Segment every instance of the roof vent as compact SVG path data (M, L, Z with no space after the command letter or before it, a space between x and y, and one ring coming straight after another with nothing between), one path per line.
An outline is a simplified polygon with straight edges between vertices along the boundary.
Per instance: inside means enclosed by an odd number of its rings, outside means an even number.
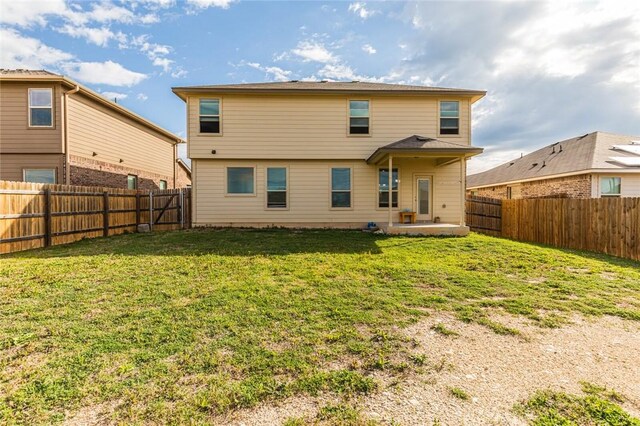
M532 167L534 167L538 166L538 163L534 163L533 162Z
M292 80L289 82L294 83L296 83L300 81L298 80Z
M329 81L327 80L321 80L320 83L326 83Z
M509 165L510 166L514 165L516 163L514 162L510 162Z
M555 148L555 144L552 149L552 154L555 154L556 153Z
M416 136L416 140L421 141L427 141L428 139L428 138L421 136Z
M542 166L543 168L546 167L546 161L543 161L543 165Z
M586 133L588 134L585 134L577 138L576 140L580 140L588 136L590 134Z
M360 83L360 81L358 80L352 80L351 83Z
M559 152L562 152L563 150L562 145L559 145Z

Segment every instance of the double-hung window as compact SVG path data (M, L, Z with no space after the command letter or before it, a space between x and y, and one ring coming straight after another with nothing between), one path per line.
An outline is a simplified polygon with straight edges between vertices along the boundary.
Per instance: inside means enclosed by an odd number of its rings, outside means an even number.
M23 182L39 183L43 183L56 184L56 169L23 169Z
M389 208L389 175L388 168L383 168L379 170L379 204L378 204L380 208ZM398 207L398 169L393 167L392 172L392 187L391 191L392 195L392 207Z
M600 193L602 197L621 197L621 177L600 177Z
M331 168L331 208L351 208L351 168Z
M440 135L459 135L459 101L440 101Z
M28 90L29 110L29 127L53 127L53 90L50 88L32 88Z
M368 135L370 132L370 117L369 100L351 100L349 103L349 135Z
M227 167L227 194L234 195L255 195L255 171L254 167Z
M220 99L200 99L199 108L199 121L200 133L220 134Z
M269 167L267 170L267 208L287 208L287 169L284 167Z

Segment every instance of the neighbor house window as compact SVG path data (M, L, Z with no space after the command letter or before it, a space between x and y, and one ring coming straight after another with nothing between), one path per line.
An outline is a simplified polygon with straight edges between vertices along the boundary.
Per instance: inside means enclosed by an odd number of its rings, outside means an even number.
M165 180L160 180L159 185L159 189L162 190L166 190L167 188L167 181Z
M351 207L351 168L331 168L331 208L347 208Z
M128 175L127 178L127 185L128 189L137 189L138 187L138 177L135 175Z
M379 169L379 208L389 208L389 177L388 168L384 169ZM398 169L394 168L392 171L392 207L398 207Z
M370 119L369 102L368 100L353 100L349 102L349 134L369 134Z
M250 195L254 194L254 167L227 167L227 194Z
M52 89L48 88L42 89L29 89L29 127L53 127L53 109L52 105L53 93Z
M453 134L455 135L459 134L459 101L440 101L440 134L445 135Z
M287 208L287 169L283 167L274 167L272 168L267 168L267 208Z
M619 197L621 194L621 177L600 177L600 192L601 196L606 197Z
M39 183L43 183L56 184L56 173L55 169L23 169L23 182Z
M199 117L200 133L220 134L220 103L219 99L200 99L199 110Z

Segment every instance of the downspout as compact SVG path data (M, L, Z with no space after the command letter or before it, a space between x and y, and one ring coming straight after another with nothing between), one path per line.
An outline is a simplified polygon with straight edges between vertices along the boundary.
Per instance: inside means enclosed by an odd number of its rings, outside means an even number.
M70 155L68 145L69 145L68 140L68 96L77 93L81 88L77 85L72 89L63 93L63 141L65 156L65 169L64 184L70 184Z
M178 143L176 143L175 145L174 143L173 156L173 181L174 189L177 188L177 182L176 184L177 176L177 157Z

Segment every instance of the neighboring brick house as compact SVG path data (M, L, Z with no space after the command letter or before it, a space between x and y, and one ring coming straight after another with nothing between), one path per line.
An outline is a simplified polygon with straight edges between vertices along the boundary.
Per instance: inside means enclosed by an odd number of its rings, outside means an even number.
M142 189L159 189L185 186L188 179L177 161L177 145L184 140L112 101L64 76L41 70L1 70L0 72L0 180L4 180Z
M176 187L180 188L189 187L191 186L191 169L189 165L182 159L178 157L177 162L179 166L177 169Z
M467 176L467 194L499 199L534 198L584 198L617 197L640 197L640 137L627 136L601 132L594 132L585 135L558 142L484 172Z

